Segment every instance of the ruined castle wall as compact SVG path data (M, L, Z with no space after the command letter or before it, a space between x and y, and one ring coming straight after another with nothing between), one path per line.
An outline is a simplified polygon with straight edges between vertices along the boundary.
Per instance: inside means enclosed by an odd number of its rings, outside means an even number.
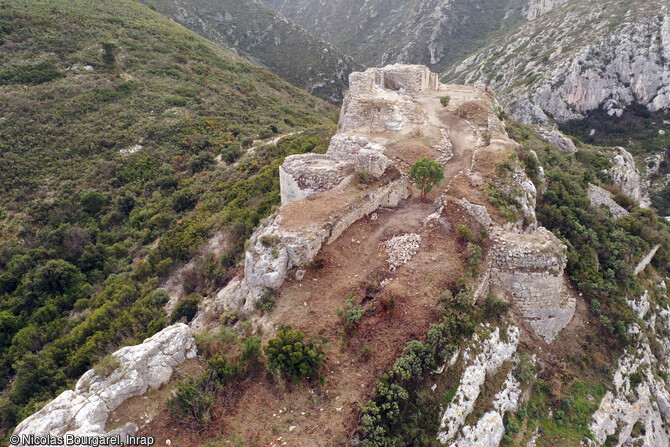
M491 291L509 299L518 308L537 334L551 342L562 328L568 324L574 314L576 301L566 284L564 273L567 261L566 248L553 234L541 226L537 231L529 234L521 234L499 231L492 236L494 246L491 250L490 285Z

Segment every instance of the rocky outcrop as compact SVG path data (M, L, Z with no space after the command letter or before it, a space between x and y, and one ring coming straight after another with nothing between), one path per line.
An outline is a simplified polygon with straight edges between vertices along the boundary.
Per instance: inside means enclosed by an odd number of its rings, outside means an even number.
M523 11L523 15L529 20L534 20L540 16L545 14L550 11L562 5L569 0L530 0L528 4L524 7Z
M476 425L463 427L458 437L451 447L461 447L498 446L505 433L504 417L505 413L518 411L519 405L519 399L521 395L520 383L510 371L500 391L494 397L492 404L493 410L487 412L477 421Z
M634 274L637 275L643 271L646 267L653 259L653 258L660 247L662 245L658 245L654 246L651 250L638 264L635 268L634 270Z
M670 445L670 434L668 430L670 423L670 394L666 383L654 372L660 370L667 374L668 366L659 363L659 359L652 353L648 339L643 335L638 326L633 325L628 336L636 339L635 346L620 358L613 379L614 389L605 394L597 411L594 415L590 428L594 435L595 441L589 441L587 445L598 446L603 445L608 436L615 436L615 446L638 445L649 447L660 447ZM634 432L633 428L637 424L641 424L643 429ZM659 333L660 338L667 342L665 334Z
M136 428L132 423L111 432L106 432L105 427L109 413L131 397L143 394L150 388L155 389L169 380L175 366L183 363L186 359L195 357L197 352L194 339L188 326L184 324L175 324L147 339L140 345L124 347L111 355L118 366L106 376L102 376L92 369L85 373L78 381L74 390L65 391L42 409L19 424L14 431L15 436L32 435L43 437L72 435L77 436L111 436L117 434L134 434Z
M479 48L482 40L487 38L488 33L510 27L525 19L548 11L561 0L500 0L494 4L481 0L408 0L401 2L392 2L381 0L325 2L321 0L262 0L267 4L327 41L331 42L368 66L380 66L393 63L426 64L436 71L446 68L466 54Z
M651 202L648 193L648 182L641 176L636 167L634 158L629 152L622 148L618 147L614 156L611 161L613 166L608 170L614 184L620 188L622 192L638 202L641 208L650 208Z
M537 130L540 135L549 143L555 146L559 149L566 152L571 153L577 152L576 146L574 144L571 140L562 134L559 130L555 129L550 129L539 127L538 126Z
M629 215L629 212L618 204L613 200L610 192L592 184L588 184L588 196L593 206L599 208L604 205L609 209L613 218L623 217Z
M564 271L567 263L567 247L555 236L542 226L532 233L522 234L499 231L491 235L493 244L490 255L492 261L490 269L490 290L495 293L510 300L521 312L534 331L548 342L553 341L559 331L567 325L574 315L576 304L576 300L567 287Z
M611 115L620 115L625 107L633 102L645 105L652 111L670 108L670 19L667 3L661 0L631 2L573 2L525 25L481 50L448 72L444 78L470 83L480 80L487 82L495 91L504 92L503 98L512 117L521 122L546 125L553 121L562 122L582 117L601 107Z
M538 228L537 218L535 210L537 201L537 191L535 185L527 175L524 169L519 166L517 166L512 174L511 182L507 184L502 185L501 189L510 196L514 197L518 204L516 207L519 212L520 210L521 217L516 226L520 229L527 232L532 232Z
M518 384L512 377L508 377L509 383L496 397L494 406L496 415L488 414L474 427L466 427L460 432L466 418L473 410L480 394L485 380L493 376L504 363L511 360L518 347L520 332L516 326L508 326L505 340L501 339L500 328L496 327L485 340L480 340L478 334L473 336L474 344L460 354L465 364L465 369L461 377L456 394L443 413L437 439L444 444L456 439L456 444L451 445L465 446L475 440L492 442L479 445L497 445L504 434L504 426L502 422L502 414L507 411L516 409L519 395Z

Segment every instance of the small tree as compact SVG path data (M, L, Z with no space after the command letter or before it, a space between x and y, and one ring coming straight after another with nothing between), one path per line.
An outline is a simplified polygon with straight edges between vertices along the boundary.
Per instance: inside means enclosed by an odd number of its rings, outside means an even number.
M421 199L425 201L427 193L429 193L435 185L439 185L444 178L444 173L443 168L440 163L426 158L422 158L418 160L411 166L409 174L410 179L416 183L421 190Z
M106 203L106 199L105 196L96 190L91 190L82 196L80 202L85 211L91 214L95 214L102 210Z
M270 369L274 369L296 381L300 378L305 376L310 377L316 377L319 375L318 371L325 355L312 339L305 340L305 334L299 330L294 330L289 326L281 325L277 331L277 337L270 340L264 348L265 353L268 359L268 365Z

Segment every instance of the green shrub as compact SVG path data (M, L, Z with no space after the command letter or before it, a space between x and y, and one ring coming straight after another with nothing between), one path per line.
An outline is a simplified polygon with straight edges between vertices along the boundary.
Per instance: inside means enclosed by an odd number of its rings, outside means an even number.
M166 289L156 289L151 295L151 305L157 307L161 307L166 304L169 300L169 295Z
M483 309L483 313L484 317L488 319L495 318L499 318L503 316L508 312L511 307L511 303L505 301L499 300L496 296L489 292L484 301Z
M526 353L519 356L516 360L514 368L514 374L518 380L522 383L531 383L535 376L537 369L531 355ZM521 416L519 417L526 418Z
M260 357L261 351L261 338L253 335L250 335L243 340L242 346L242 350L240 360L245 363L249 364L248 363L256 361Z
M356 174L356 178L358 183L360 184L367 185L371 183L372 181L372 177L369 171L367 170L359 170L354 174Z
M81 197L80 203L83 208L87 212L91 214L95 214L102 210L106 203L106 199L105 196L96 190L93 190L88 192Z
M74 309L79 312L81 312L85 310L89 307L89 300L84 298L77 300L74 304Z
M475 237L475 235L473 231L467 226L463 224L459 224L456 229L459 239L463 242L470 242L474 241Z
M121 366L119 359L110 354L102 358L93 368L96 373L101 377L105 378L110 376L117 368Z
M186 321L189 322L194 318L197 313L199 304L202 298L199 294L192 294L181 298L178 302L172 313L171 318L171 323L179 322L182 318L186 318Z
M233 163L241 157L243 153L241 146L238 144L234 144L222 151L221 155L221 159L227 163Z
M271 311L274 307L276 303L276 292L272 291L265 291L258 300L255 305L257 309L262 309L265 313Z
M269 341L267 345L263 348L268 360L268 367L272 370L278 371L281 374L296 380L302 377L319 377L318 371L324 359L324 355L322 351L312 339L305 340L305 335L301 331L292 329L290 325L281 325L277 331L277 336Z
M190 171L194 174L202 171L214 163L214 158L211 153L207 152L203 152L193 156L189 163L189 167Z
M356 304L357 294L353 292L347 299L345 303L346 310L345 313L345 320L347 324L357 325L365 314L365 309L360 305Z
M55 63L48 61L33 65L26 65L10 67L4 70L0 70L0 85L17 84L30 84L34 85L46 83L62 77L64 75L56 68Z
M193 207L196 203L197 199L194 193L189 189L185 189L177 191L173 194L172 199L172 208L177 212L182 212L187 210Z
M445 96L440 97L440 102L443 107L447 107L450 102L450 98L451 99L449 95Z
M466 249L466 261L469 275L472 277L478 276L481 263L482 253L482 249L479 245L469 242Z
M177 390L174 396L168 399L167 404L168 409L171 415L177 418L181 421L196 426L207 426L211 421L211 413L216 401L216 382L210 374L205 373L196 377L189 377L183 381L178 381L177 386Z
M242 369L239 363L230 362L227 357L220 354L215 354L207 363L208 367L211 371L212 376L220 385L226 385L239 379L242 375Z

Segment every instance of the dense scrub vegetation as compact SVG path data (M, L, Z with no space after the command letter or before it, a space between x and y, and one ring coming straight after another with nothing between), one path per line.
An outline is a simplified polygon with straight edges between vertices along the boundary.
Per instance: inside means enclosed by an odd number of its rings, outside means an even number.
M611 116L602 108L594 111L583 119L569 121L559 126L560 130L579 139L585 143L600 146L620 146L625 148L635 155L642 155L655 152L663 151L670 146L670 134L665 123L670 117L669 112L650 112L646 106L638 103L634 103L626 107L619 118L615 115Z
M107 353L123 345L138 343L167 324L164 306L168 295L157 288L174 267L190 259L214 231L222 231L229 244L221 257L200 258L185 280L186 294L204 293L226 283L253 228L279 203L278 167L289 154L325 150L332 128L331 107L182 28L148 8L130 0L95 2L52 0L42 2L0 1L0 104L0 170L0 369L0 434L7 431L67 387ZM312 128L248 155L243 154L255 138L266 138ZM197 294L186 300L174 318L191 318Z
M282 77L296 86L303 88L316 96L329 101L341 102L347 83L348 74L358 65L339 50L316 37L270 8L260 2L245 0L191 0L187 3L179 3L169 0L140 0L162 13L173 18L183 25L206 38L227 47L233 48L244 56ZM221 20L221 11L225 11L226 20Z
M234 335L228 332L228 328L223 326L221 333L216 336L206 336L200 339L201 345L199 351L204 352L207 362L206 368L201 374L178 381L176 392L167 400L167 406L170 413L178 422L198 428L208 425L213 419L213 412L216 405L220 404L220 400L230 396L233 392L231 386L257 373L260 365L259 358L261 354L261 339L253 335L248 335L241 341ZM233 355L225 355L217 350L232 351Z
M575 155L562 152L544 142L528 127L512 123L509 135L523 145L520 154L531 177L537 179L536 167L537 163L529 150L534 150L542 166L546 168L546 188L538 202L537 213L540 223L556 234L568 247L567 274L590 304L591 310L609 333L617 336L620 342L627 343L627 326L637 318L625 300L642 295L643 290L640 280L633 273L635 266L657 243L662 246L654 259L654 264L666 269L670 254L668 224L651 211L635 208L629 216L613 219L608 210L593 209L587 194L588 183L600 184L611 189L613 186L603 171L609 164L608 157L596 148L582 147Z

